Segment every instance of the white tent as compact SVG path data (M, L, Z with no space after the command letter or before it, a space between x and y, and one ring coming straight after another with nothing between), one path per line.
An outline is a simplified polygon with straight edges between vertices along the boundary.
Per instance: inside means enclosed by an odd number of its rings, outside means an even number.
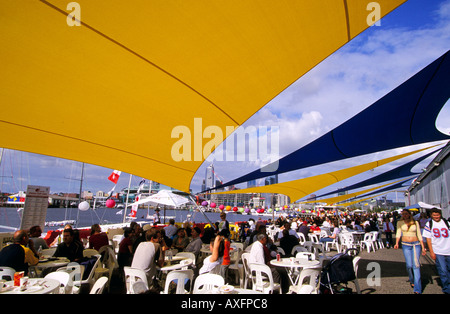
M139 205L139 204L152 203L160 204L164 205L177 207L187 203L191 201L184 197L174 193L168 190L161 190L156 194L149 196L149 197L138 200L138 201L128 205L128 206Z

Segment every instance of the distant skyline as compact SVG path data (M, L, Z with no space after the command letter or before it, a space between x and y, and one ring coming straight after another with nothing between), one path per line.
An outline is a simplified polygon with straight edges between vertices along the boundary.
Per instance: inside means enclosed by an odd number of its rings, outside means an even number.
M352 117L392 90L450 49L450 0L410 0L381 20L381 26L372 26L318 65L267 104L246 122L242 127L253 126L275 126L279 128L279 153L281 157L309 143ZM26 189L27 185L49 186L52 193L64 192L78 193L80 187L81 163L42 155L5 149L0 167L0 191L11 193ZM404 152L428 145L418 145L413 147L401 148L304 169L279 175L279 182L283 182L337 170ZM215 161L207 159L198 170L191 183L191 188L194 193L199 192L205 176L206 167L214 162L215 172L224 183L260 167L263 161ZM83 190L108 192L114 185L108 178L113 170L85 163ZM346 186L373 176L418 157L414 156L409 159L402 160L336 184L314 194L319 195L324 192ZM450 134L450 105L447 103L439 115L436 125L441 132ZM115 191L117 192L128 186L129 174L122 172ZM383 121L368 121L368 127L378 128L383 126ZM419 170L428 164L433 156L412 170ZM142 178L133 176L131 185L138 185ZM19 141L13 134L8 134L12 141ZM395 200L395 195L391 194L387 198ZM247 183L237 186L245 188Z

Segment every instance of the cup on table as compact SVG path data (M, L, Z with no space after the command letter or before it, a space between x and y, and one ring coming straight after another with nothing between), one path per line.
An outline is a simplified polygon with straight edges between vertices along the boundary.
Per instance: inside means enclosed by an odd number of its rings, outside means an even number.
M14 275L14 286L20 286L21 278L24 277L24 272L22 271L20 272L16 272Z
M29 277L27 276L23 276L25 277L21 277L20 280L20 288L21 290L25 290L27 288L28 282Z

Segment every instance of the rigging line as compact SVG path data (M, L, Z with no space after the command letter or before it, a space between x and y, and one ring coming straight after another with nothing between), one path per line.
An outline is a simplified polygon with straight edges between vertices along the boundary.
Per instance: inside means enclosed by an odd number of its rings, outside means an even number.
M75 18L79 23L94 32L113 43L129 52L142 60L156 68L167 75L186 87L191 90L219 110L237 125L241 125L237 121L211 100L184 81L174 75L151 61L137 52L131 49L109 36L86 23ZM50 3L45 0L39 0L45 4L66 16L70 16L73 18L70 14Z

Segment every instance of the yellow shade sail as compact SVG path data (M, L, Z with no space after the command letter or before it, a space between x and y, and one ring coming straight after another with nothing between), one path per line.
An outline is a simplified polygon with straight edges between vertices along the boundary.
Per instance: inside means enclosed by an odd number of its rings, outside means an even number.
M372 191L386 187L405 180L401 179L396 181L381 185L371 188L355 192L345 194L334 197L323 199L318 199L318 200L302 202L303 203L325 203L329 205L335 204L349 199L354 198L360 195L363 195Z
M372 162L336 171L314 176L296 180L270 185L230 191L213 193L214 194L225 194L248 193L277 193L289 196L292 203L293 202L314 192L338 182L377 167L428 149L435 147L434 145L430 147L421 149L391 157Z
M339 204L340 207L347 207L352 205L369 199L373 199L389 193L390 192L384 192L386 193L382 193L375 195L373 195L369 197L356 200L352 201L350 201L346 203Z
M0 147L4 147L79 161L119 170L157 181L180 190L188 191L193 176L209 152L202 149L208 141L202 131L208 126L216 126L225 139L227 126L238 127L268 102L305 73L368 27L368 20L378 13L369 6L370 0L235 0L225 1L203 0L78 0L75 7L64 1L25 0L13 1L1 0L0 5L0 58L2 72L0 78L0 101L2 108L0 115ZM406 0L378 0L381 18ZM174 154L174 145L181 139L189 139L191 145L185 145ZM70 13L75 19L66 19Z

